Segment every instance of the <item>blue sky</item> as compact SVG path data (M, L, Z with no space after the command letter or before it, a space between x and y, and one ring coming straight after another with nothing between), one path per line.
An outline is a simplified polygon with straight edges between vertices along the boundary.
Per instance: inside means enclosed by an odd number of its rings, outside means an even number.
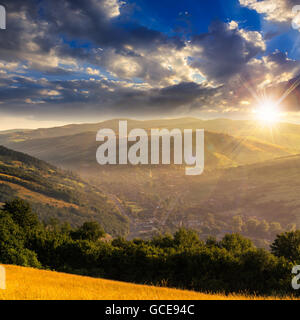
M18 126L27 127L42 127L77 122L92 122L113 117L155 118L163 117L195 116L203 118L226 117L236 119L250 119L258 105L266 99L275 104L289 87L298 82L300 75L299 29L292 29L292 21L300 23L300 15L291 11L297 0L215 0L210 1L188 0L183 1L129 0L55 0L51 1L39 0L15 1L4 1L7 13L7 29L0 32L0 131ZM299 122L299 89L295 88L279 106L283 120Z
M187 1L178 1L164 0L162 6L162 1L154 1L147 0L143 1L140 1L138 5L139 9L135 10L133 17L142 24L150 28L153 28L165 32L173 33L176 26L186 27L185 19L191 24L191 34L197 34L203 32L207 32L210 24L212 20L218 19L225 22L233 20L240 21L244 27L246 27L252 30L260 30L260 16L254 11L240 6L239 1L233 0L198 1L189 0ZM128 2L134 4L134 1Z
M233 20L238 22L241 27L247 30L257 31L266 34L269 32L275 32L283 26L284 31L280 34L268 42L266 52L270 53L277 49L288 52L290 57L295 59L299 57L299 52L293 50L295 42L298 37L298 31L286 26L279 25L273 22L265 23L264 16L249 8L241 6L238 0L224 0L202 1L189 0L187 1L178 1L164 0L162 6L162 1L143 0L136 5L134 1L128 1L132 6L136 6L132 16L138 23L151 29L154 29L167 34L184 36L188 38L194 35L207 32L212 21L217 20L228 22Z

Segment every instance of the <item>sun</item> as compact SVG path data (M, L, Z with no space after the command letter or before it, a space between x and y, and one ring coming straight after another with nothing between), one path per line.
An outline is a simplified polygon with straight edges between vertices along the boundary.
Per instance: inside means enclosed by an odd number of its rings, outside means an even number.
M260 120L262 122L272 124L278 122L280 119L280 112L276 103L270 100L265 100L267 101L263 101L254 112L256 115L258 120Z

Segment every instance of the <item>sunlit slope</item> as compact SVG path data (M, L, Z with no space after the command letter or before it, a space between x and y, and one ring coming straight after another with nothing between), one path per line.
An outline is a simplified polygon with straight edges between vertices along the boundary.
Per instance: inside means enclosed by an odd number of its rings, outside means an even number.
M96 160L96 151L100 143L96 141L96 131L92 132L85 132L77 134L51 138L31 139L26 141L10 143L7 145L12 149L27 153L33 156L59 166L82 173L99 171L101 169ZM213 132L205 131L205 166L209 168L233 166L258 162L282 156L293 154L294 150L273 144L252 139L246 139L225 134Z
M56 218L62 221L66 221L74 225L78 225L88 220L95 220L102 224L108 233L117 234L123 234L127 228L127 220L120 214L118 209L106 197L100 190L82 180L75 174L57 168L45 162L22 153L11 150L4 147L0 146L0 204L15 197L19 197L29 201L42 220L49 220L49 218Z
M199 293L191 291L164 288L151 286L131 284L129 283L86 277L22 267L6 265L6 290L0 290L0 300L6 299L15 300L110 300L152 300L156 299L169 300L186 300L190 299L197 300L230 300L237 299L242 300L258 298L236 295L226 296L221 294L217 295Z
M135 128L143 128L147 130L154 128L164 128L171 129L175 128L184 129L203 129L214 132L223 133L250 139L252 138L257 139L262 142L265 142L300 151L300 126L295 124L287 123L279 123L268 125L258 121L222 119L207 120L203 120L195 118L179 118L177 119L165 119L140 121L136 120L128 120L128 130ZM86 132L95 132L102 128L110 128L117 132L118 128L118 120L109 120L91 124L74 124L58 127L33 130L13 130L4 132L0 132L0 144L8 145L13 142L20 142L37 139L43 139L74 135Z

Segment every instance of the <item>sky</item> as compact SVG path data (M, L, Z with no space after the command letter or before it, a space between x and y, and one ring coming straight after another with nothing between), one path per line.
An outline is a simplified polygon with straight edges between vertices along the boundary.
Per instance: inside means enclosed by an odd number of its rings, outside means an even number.
M0 129L51 127L71 123L96 122L107 119L124 117L141 119L195 116L204 119L222 118L241 119L252 119L261 105L276 109L282 121L300 122L300 59L300 0L187 0L183 1L159 0L50 0L0 0L6 11L6 30L0 30Z

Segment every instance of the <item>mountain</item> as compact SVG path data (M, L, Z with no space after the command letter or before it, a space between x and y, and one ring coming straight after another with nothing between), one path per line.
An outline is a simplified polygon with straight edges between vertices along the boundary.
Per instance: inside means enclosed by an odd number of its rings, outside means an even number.
M71 169L84 174L94 174L107 168L100 168L95 159L96 150L100 143L96 142L96 132L101 128L111 128L118 134L119 120L112 120L97 124L72 125L59 128L44 129L40 129L28 132L10 134L4 136L6 140L5 145L15 150L21 151L64 168ZM254 138L241 137L213 131L205 131L205 166L209 168L233 166L258 162L277 157L293 154L296 152L293 148L287 147L269 142L265 142ZM145 121L128 120L128 131L134 128L143 128L148 131L152 128L165 128L169 129L176 128L184 129L193 128L202 128L206 122L191 118L182 119ZM88 129L91 131L79 132Z
M152 128L164 128L171 129L175 128L184 129L203 129L208 131L246 138L247 139L253 139L291 149L300 152L300 146L298 142L300 138L300 125L288 123L277 123L272 125L265 125L257 121L221 119L207 120L203 120L195 118L177 118L179 119L140 120L128 120L128 130L135 128L142 128L149 130ZM86 132L96 132L102 128L110 128L117 132L118 128L118 120L114 119L97 123L77 124L72 124L64 126L51 128L44 128L33 130L13 130L10 132L1 132L0 137L0 144L5 145L16 142L22 142L30 140L51 138L74 135Z
M233 215L239 215L245 218L250 217L254 217L260 220L264 219L269 222L279 222L283 227L294 223L299 229L300 225L300 203L299 199L300 189L300 155L292 155L249 165L240 166L233 168L224 168L205 173L200 177L193 177L191 180L185 177L174 185L171 192L176 193L181 192L182 196L189 207L198 217L202 213L213 213L217 216L229 217ZM183 191L182 185L186 186ZM168 179L164 175L163 179ZM154 179L159 177L152 176Z
M107 232L113 235L122 235L126 234L128 227L127 219L121 214L119 210L103 192L79 178L76 174L59 169L52 165L25 154L8 149L0 145L0 202L4 202L15 197L19 197L29 201L42 220L49 220L49 218L56 218L62 221L66 221L73 225L78 225L88 220L94 220L99 222Z

